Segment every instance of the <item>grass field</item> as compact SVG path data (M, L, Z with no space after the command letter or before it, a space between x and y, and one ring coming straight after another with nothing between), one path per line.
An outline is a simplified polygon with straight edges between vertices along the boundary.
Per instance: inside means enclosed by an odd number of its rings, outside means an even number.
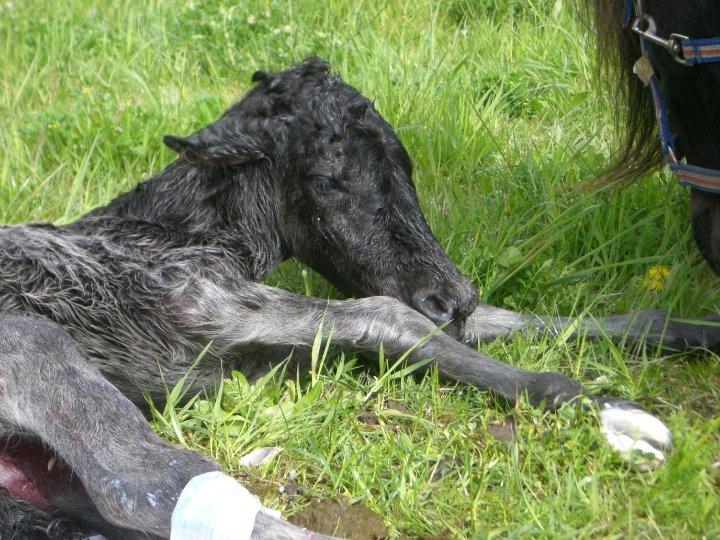
M186 134L214 118L248 88L253 70L282 68L313 53L324 57L348 81L370 98L397 130L416 163L416 182L429 223L457 265L477 286L486 302L532 313L601 315L657 307L690 316L713 314L720 306L720 280L705 267L690 238L687 193L665 172L648 177L618 194L593 194L583 187L607 162L616 137L610 125L608 107L593 84L592 38L567 0L262 1L124 2L1 0L0 5L0 221L68 221L149 176L173 158L160 142L163 133ZM720 459L720 361L710 353L663 355L652 349L633 354L606 341L516 338L482 347L497 358L532 369L559 369L599 391L635 399L660 415L674 431L676 450L660 470L644 474L626 468L603 443L593 416L548 415L522 404L512 408L486 393L438 381L436 373L407 378L384 361L369 368L350 356L334 357L317 350L318 369L305 379L268 380L250 387L239 375L227 380L220 391L157 413L155 425L162 435L207 453L257 491L266 504L306 519L314 500L341 500L377 512L391 536L510 537L720 537L720 486L705 467ZM321 278L291 261L266 280L298 292L325 296L333 292ZM278 445L284 449L267 465L251 469L240 467L238 458L255 447ZM358 517L356 538L374 530Z

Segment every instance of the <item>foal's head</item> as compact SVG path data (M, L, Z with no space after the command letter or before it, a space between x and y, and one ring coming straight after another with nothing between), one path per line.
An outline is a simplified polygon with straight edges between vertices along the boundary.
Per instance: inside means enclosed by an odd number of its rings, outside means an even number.
M608 173L609 179L633 179L661 165L663 160L657 135L657 128L650 92L632 72L633 65L640 55L638 36L620 25L625 0L594 0L599 59L607 77L608 87L614 90L617 101L616 111L624 131L623 147L617 163ZM677 135L676 145L684 153L689 164L712 169L720 169L720 62L689 67L676 62L668 51L653 44L649 44L653 65L663 88L667 102L672 131ZM720 36L720 6L716 0L643 0L643 9L657 24L657 35L667 39L672 33L684 35L692 39L702 39ZM691 189L692 226L696 242L703 255L716 272L720 274L720 196Z
M222 168L228 178L267 183L256 198L260 207L246 211L273 213L288 255L297 257L330 280L339 290L353 296L388 295L404 301L437 323L462 320L478 305L474 286L458 272L432 234L421 211L412 179L412 160L394 132L366 98L335 75L330 74L326 63L313 57L291 69L275 73L257 72L252 77L258 84L217 121L186 138L166 137L165 142L188 161ZM250 174L236 174L244 168L261 166L268 172L260 177Z

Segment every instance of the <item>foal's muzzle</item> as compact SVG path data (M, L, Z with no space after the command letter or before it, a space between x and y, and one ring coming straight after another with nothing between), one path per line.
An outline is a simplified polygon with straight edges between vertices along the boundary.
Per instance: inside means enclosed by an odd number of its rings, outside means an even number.
M413 293L411 304L413 308L421 313L438 325L446 324L452 321L457 324L462 325L467 317L472 313L479 303L476 289L469 280L461 276L459 279L447 282L439 287L422 288Z

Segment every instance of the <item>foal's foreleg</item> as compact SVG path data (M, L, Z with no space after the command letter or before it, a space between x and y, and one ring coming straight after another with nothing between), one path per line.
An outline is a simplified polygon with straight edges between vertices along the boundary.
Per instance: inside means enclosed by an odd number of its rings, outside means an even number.
M220 349L257 348L307 347L312 344L321 324L332 337L332 343L337 346L362 351L378 351L381 345L388 354L398 356L413 348L408 358L410 362L433 358L444 375L492 391L513 402L526 392L534 405L544 402L553 408L586 394L579 383L559 373L535 373L511 366L480 354L438 330L430 320L394 298L386 297L372 297L349 301L325 300L295 295L282 290L249 282L245 287L236 292L215 290L211 284L201 289L206 296L196 299L203 306L191 308L186 319L193 332L202 334L204 340L213 340L213 346Z
M599 318L587 316L578 318L539 316L515 312L488 305L480 305L467 320L461 333L462 341L471 345L486 342L518 332L530 335L560 335L566 333L568 338L579 336L602 339L625 340L635 343L645 343L649 345L677 351L701 348L716 349L720 343L720 317L710 317L696 320L672 315L661 311L645 311Z
M227 347L290 346L307 347L312 344L321 323L332 335L333 344L358 350L378 351L381 345L388 354L398 357L410 349L409 362L433 358L440 372L449 377L496 393L513 402L525 393L533 405L543 403L554 408L585 395L600 407L604 431L615 447L626 452L640 440L649 440L648 449L658 461L664 459L664 452L670 444L670 434L662 423L632 403L593 397L575 380L556 372L536 373L502 363L465 346L437 329L431 321L397 300L386 297L373 297L350 301L327 301L294 295L281 290L250 283L235 295L207 288L203 309L194 309L192 323L196 331L204 331L208 337Z

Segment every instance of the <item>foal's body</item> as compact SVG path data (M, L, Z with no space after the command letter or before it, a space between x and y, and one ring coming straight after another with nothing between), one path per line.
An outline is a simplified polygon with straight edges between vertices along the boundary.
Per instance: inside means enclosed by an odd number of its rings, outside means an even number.
M169 445L154 434L141 413L145 393L162 400L165 382L172 384L190 370L199 352L212 341L212 348L195 369L195 390L210 386L231 367L252 376L292 353L301 362L321 325L332 330L333 343L344 348L400 355L420 342L408 360L432 357L444 375L497 393L512 401L525 393L533 403L557 407L582 396L614 413L633 410L631 422L604 417L605 433L646 440L659 460L671 441L663 425L631 403L592 397L576 381L557 373L533 373L489 359L436 329L437 324L463 322L478 304L475 291L450 262L425 223L412 185L410 159L390 128L361 95L327 72L327 65L314 58L287 72L255 75L260 83L221 119L186 139L165 138L181 157L153 179L67 226L21 225L0 229L0 421L11 444L27 450L21 460L0 459L0 479L9 493L0 502L0 533L23 535L37 523L47 523L56 508L91 529L125 538L140 533L169 536L171 512L189 479L218 467L200 455ZM305 261L347 293L368 298L346 301L329 301L299 296L258 283L266 274L291 255ZM488 308L477 310L464 334L468 342L525 327L529 319ZM254 538L299 537L305 533L262 511L255 525ZM39 441L62 459L55 469L39 445ZM45 467L49 472L28 478Z
M382 342L387 353L398 356L436 330L433 322L391 297L374 297L353 301L327 301L297 296L256 282L283 259L259 261L230 251L233 233L219 230L213 235L194 235L189 231L112 215L124 204L122 199L68 226L21 225L0 230L0 335L4 347L0 354L0 375L5 383L0 414L6 433L19 432L21 438L40 438L66 461L87 489L90 501L76 496L79 508L62 508L83 518L94 514L93 505L110 521L140 531L168 534L169 518L180 490L193 476L216 468L198 455L169 446L153 433L136 407L145 404L144 392L162 400L165 381L175 381L190 370L199 352L212 340L210 352L195 369L195 389L212 386L226 369L237 369L252 377L293 352L301 359L320 325L333 326L333 343L357 350L377 350ZM527 389L536 402L578 396L580 385L558 374L539 376L487 359L444 334L438 334L413 354L413 358L448 357L441 370L455 378L492 388L511 399ZM165 172L175 183L177 170L189 167L180 161ZM151 182L162 186L163 174Z

